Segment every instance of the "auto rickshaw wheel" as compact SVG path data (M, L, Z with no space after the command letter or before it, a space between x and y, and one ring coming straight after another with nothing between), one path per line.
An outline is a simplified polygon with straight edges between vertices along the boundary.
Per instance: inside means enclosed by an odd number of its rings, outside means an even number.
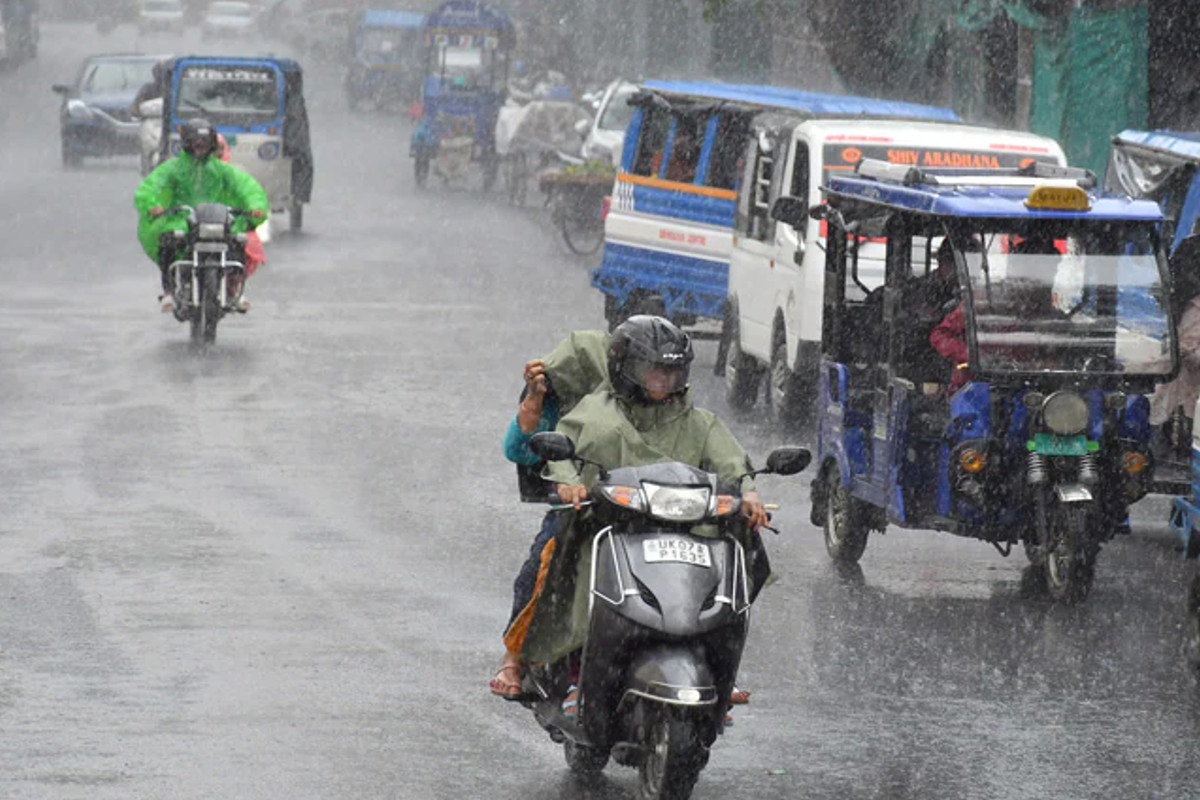
M1054 601L1070 604L1082 601L1090 591L1095 576L1095 561L1099 551L1099 543L1089 529L1090 507L1085 504L1070 503L1059 505L1050 517L1051 539L1046 549L1044 566L1047 592Z
M1200 569L1195 569L1189 587L1187 599L1184 648L1188 664L1196 678L1200 680Z
M303 203L298 200L292 202L289 208L289 229L293 232L300 232L303 225Z
M430 155L426 149L422 147L416 152L414 160L414 175L415 181L418 187L425 187L430 169L431 159Z
M832 462L824 471L824 501L825 505L824 534L827 551L835 561L857 563L865 550L870 531L862 501L853 497L848 489L842 486L839 471Z

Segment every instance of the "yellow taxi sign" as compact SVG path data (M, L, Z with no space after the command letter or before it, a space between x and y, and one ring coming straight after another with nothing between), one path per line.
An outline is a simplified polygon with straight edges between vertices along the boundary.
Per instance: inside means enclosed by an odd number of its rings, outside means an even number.
M1028 196L1025 203L1028 208L1082 211L1088 211L1091 207L1090 197L1083 188L1076 186L1044 186L1036 186Z

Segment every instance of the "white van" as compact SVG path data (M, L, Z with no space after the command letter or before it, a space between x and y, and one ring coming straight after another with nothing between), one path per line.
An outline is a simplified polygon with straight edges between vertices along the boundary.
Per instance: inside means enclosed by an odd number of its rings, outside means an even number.
M1065 166L1067 160L1058 142L1039 135L949 123L896 120L817 119L776 122L764 119L747 146L735 217L726 309L717 372L724 371L728 400L733 407L748 407L756 401L764 374L768 379L767 403L774 419L784 424L808 413L816 391L822 324L825 259L825 223L802 212L822 202L820 187L830 175L851 170L864 158L921 168L1016 169L1034 161ZM858 291L865 292L883 284L883 246L859 248ZM922 253L919 262L927 265L932 255Z

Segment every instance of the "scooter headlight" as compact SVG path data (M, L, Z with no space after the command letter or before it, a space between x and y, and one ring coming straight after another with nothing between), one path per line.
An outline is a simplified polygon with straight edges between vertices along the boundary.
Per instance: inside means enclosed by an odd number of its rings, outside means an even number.
M1043 419L1047 427L1053 432L1060 435L1074 435L1083 431L1087 426L1090 415L1089 408L1085 400L1075 392L1061 391L1052 394L1045 400L1042 410Z
M644 483L643 488L647 498L650 515L665 521L676 522L694 522L703 519L709 511L711 489L707 487L678 487Z

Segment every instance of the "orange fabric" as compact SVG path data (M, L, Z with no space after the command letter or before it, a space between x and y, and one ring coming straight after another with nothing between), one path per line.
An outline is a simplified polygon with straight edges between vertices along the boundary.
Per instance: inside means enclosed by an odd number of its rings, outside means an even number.
M503 636L507 651L514 656L519 658L532 619L537 606L538 600L543 588L556 545L556 539L551 539L543 549L532 599L518 615Z

